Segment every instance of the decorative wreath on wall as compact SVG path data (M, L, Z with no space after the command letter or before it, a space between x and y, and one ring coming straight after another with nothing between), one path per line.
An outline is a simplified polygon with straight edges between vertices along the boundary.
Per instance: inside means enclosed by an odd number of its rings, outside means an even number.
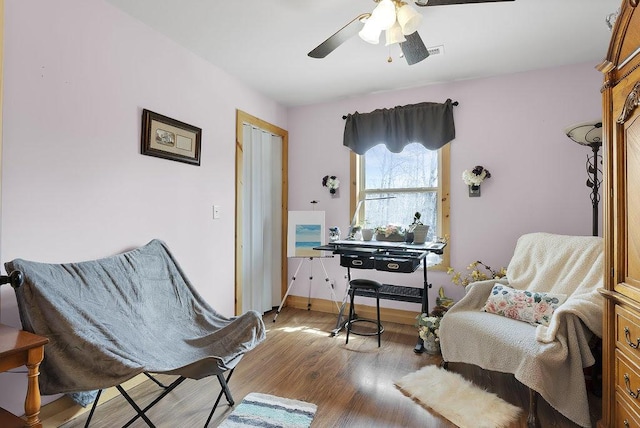
M462 175L462 178L465 184L472 186L478 186L486 179L490 178L491 176L490 172L482 166L475 166L471 171L465 170Z
M327 187L329 190L330 194L335 194L339 187L340 183L336 176L331 176L327 175L323 177L322 182L323 187Z

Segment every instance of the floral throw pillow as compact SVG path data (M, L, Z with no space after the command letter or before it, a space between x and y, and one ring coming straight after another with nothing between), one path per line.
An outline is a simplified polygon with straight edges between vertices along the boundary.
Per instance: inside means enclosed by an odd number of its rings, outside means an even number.
M539 292L535 292L524 290L517 290L501 284L496 284L493 288L487 301L482 310L486 312L492 313L534 324L539 324L548 326L553 313L566 299L567 295Z

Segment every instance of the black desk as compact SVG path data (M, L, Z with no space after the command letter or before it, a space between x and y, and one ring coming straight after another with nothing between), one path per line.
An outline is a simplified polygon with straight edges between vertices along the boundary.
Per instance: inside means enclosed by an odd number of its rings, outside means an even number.
M387 284L383 284L380 290L380 298L384 299L420 303L423 314L429 311L428 290L431 286L427 279L427 257L428 253L442 254L447 243L408 244L403 242L338 240L315 248L315 250L330 251L334 254L340 255L340 264L347 268L347 279L351 281L351 269L373 269L381 271L404 273L415 272L422 262L423 268L423 288L410 287ZM344 325L342 320L346 301L346 293L338 315L336 328L332 331L332 335L337 335ZM375 297L373 292L357 289L356 294L360 296ZM423 352L423 344L420 337L414 351L418 353Z

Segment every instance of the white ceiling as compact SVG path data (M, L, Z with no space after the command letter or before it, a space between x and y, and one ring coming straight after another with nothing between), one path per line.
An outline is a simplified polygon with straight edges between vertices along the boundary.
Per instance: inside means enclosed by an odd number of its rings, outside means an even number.
M605 22L606 17L618 9L621 0L518 0L507 2L457 5L416 8L424 17L419 33L427 47L444 45L444 55L432 56L410 67L402 57L398 46L371 45L355 36L323 59L309 58L307 53L359 14L372 11L376 4L370 0L106 0L111 4L142 21L208 61L232 74L249 86L286 106L306 105L358 95L451 81L477 78L584 62L599 63L605 56L611 34ZM390 53L394 61L387 63Z

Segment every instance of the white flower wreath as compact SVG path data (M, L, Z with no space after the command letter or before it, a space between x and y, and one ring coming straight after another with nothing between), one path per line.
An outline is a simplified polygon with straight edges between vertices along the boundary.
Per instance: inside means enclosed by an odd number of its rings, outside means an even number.
M491 176L490 172L482 166L477 166L470 170L465 170L462 175L462 180L463 178L464 183L470 186L477 186L481 184L484 180L490 178Z
M329 188L329 192L334 195L339 187L340 183L336 176L330 176L326 175L328 176L323 177L322 184L325 187Z

